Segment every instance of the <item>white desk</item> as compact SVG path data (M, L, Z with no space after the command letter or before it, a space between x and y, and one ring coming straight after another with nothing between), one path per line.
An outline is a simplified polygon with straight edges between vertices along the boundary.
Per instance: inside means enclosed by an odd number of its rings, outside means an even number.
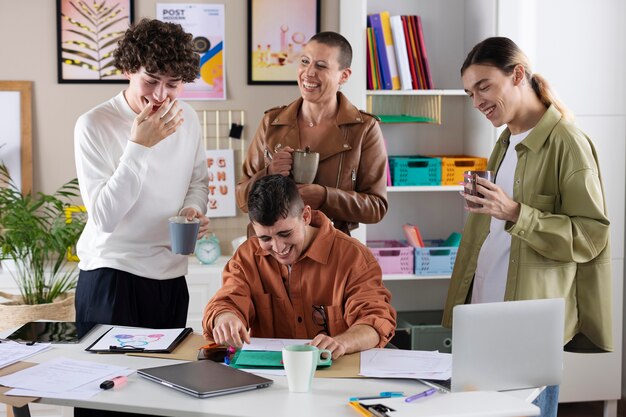
M205 399L199 399L147 380L133 373L125 385L118 389L107 390L87 400L70 400L43 398L38 401L47 404L181 417L206 417L229 416L235 417L282 416L317 417L321 416L358 417L357 413L348 405L348 398L354 396L376 395L379 391L403 391L408 394L422 391L428 387L414 380L380 379L338 379L318 378L313 381L313 394L289 393L285 377L270 376L275 382L271 387L252 391ZM30 358L31 362L42 362L58 357L67 357L130 367L135 369L170 364L178 361L112 354L93 354L83 350L108 327L94 329L79 345L54 345L53 349ZM490 414L480 413L480 417L498 417L528 415L538 415L538 408L529 404L536 390L525 390L506 397L511 400L500 410L495 410ZM472 404L464 403L453 412L444 415L447 417L479 417L472 410ZM457 394L441 394L441 398ZM25 416L29 410L21 409Z

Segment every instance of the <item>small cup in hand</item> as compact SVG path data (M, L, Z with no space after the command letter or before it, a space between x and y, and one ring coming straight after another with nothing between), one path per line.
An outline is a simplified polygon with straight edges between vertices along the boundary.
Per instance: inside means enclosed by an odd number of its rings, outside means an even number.
M465 193L469 195L476 196L481 198L484 196L476 191L477 187L476 177L484 178L491 182L493 182L495 178L495 174L494 171L464 171L464 183ZM481 208L482 205L466 200L467 206L471 208Z
M169 228L172 252L176 254L188 255L194 253L200 225L200 221L197 217L189 221L185 216L175 216L169 218Z

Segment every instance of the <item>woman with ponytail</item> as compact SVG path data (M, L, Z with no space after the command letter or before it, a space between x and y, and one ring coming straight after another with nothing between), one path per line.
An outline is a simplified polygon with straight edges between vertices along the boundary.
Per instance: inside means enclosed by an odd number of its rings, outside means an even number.
M527 57L512 40L502 37L493 37L480 42L471 50L461 68L463 85L473 104L495 127L505 126L490 157L487 169L496 172L495 183L478 177L477 190L483 197L461 193L466 200L479 208L467 207L468 215L452 276L442 323L451 327L453 307L458 304L549 298L565 298L565 320L564 345L567 350L582 352L600 352L613 350L611 330L611 266L609 243L609 223L596 151L590 139L574 125L571 117L543 77L533 73ZM558 401L558 386L550 386L536 399L543 416L556 416Z

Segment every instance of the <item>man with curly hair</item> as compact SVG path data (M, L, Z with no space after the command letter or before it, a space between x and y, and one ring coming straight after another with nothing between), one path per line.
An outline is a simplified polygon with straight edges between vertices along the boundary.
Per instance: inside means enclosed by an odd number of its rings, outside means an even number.
M175 100L182 91L184 83L192 82L199 74L199 56L193 51L192 36L184 31L180 25L144 19L127 30L114 53L115 63L129 81L128 87L113 98L80 116L75 127L75 159L82 197L88 213L88 222L77 245L80 273L76 291L76 321L155 328L178 328L186 325L189 296L185 276L187 272L187 256L171 253L167 218L177 215L201 219L199 237L207 232L209 219L205 216L208 198L208 173L200 125L195 112L188 104Z

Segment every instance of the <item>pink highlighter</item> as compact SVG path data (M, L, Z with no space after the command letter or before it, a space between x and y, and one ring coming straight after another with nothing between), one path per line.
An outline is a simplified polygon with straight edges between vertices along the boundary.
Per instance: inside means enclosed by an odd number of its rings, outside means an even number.
M118 387L122 385L127 382L127 377L125 376L118 376L114 378L111 378L113 379L103 381L100 385L100 389L106 390L110 389L114 387Z

